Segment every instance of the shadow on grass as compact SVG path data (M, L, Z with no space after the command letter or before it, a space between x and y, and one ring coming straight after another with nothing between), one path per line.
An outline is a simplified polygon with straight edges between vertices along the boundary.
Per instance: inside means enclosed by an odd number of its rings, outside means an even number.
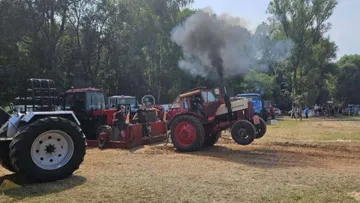
M315 117L311 118L311 120L324 121L360 121L360 117L353 117L343 116L339 116L337 117Z
M326 167L322 162L315 157L309 156L303 153L281 149L262 148L260 149L233 149L223 146L215 146L213 147L205 148L200 151L190 153L191 155L218 158L225 161L228 161L260 168L277 168L300 167Z
M12 198L19 200L29 197L33 197L46 195L61 192L65 190L68 190L83 184L86 182L86 178L81 176L73 175L65 179L47 183L31 183L26 180L25 179L14 174L10 174L12 175L7 175L0 177L1 184L5 180L9 180L23 187L19 188L13 189L2 192L3 194Z
M341 151L341 152L352 153L360 153L360 148L356 147L360 144L355 145L355 147L348 146L346 142L345 145L341 145L342 143L335 142L329 143L311 143L291 142L272 142L264 145L267 146L288 147L292 147L300 149L306 151L304 150L315 149L320 150L328 152L328 156L335 157L341 157L336 155L335 153Z

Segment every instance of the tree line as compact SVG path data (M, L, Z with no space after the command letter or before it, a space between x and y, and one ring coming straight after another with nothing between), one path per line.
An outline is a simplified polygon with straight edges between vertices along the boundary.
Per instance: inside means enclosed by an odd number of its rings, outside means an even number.
M139 98L146 94L153 94L159 103L169 103L180 93L198 86L217 86L216 82L200 77L195 77L178 68L178 62L183 56L182 49L171 40L171 31L196 11L187 7L194 0L12 0L0 0L0 105L5 105L16 97L21 89L23 81L30 77L54 79L60 92L72 87L96 87L103 88L107 95L132 95ZM360 96L356 95L355 90L360 84L356 79L360 74L360 55L345 56L335 63L337 45L325 34L332 27L328 20L337 4L337 0L271 0L267 11L271 17L256 29L260 30L265 25L270 28L265 34L269 43L282 39L291 39L294 45L288 58L279 62L279 55L272 51L270 44L264 44L259 62L269 64L265 71L254 66L247 74L234 76L227 81L236 94L244 92L261 92L265 99L272 100L275 105L281 108L288 108L294 100L306 104L323 103L331 99L345 103L360 103Z

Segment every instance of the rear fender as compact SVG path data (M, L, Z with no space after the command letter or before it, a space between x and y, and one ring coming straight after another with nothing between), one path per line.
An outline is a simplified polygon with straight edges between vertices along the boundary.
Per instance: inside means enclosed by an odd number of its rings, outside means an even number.
M10 138L14 137L16 133L20 123L24 116L24 114L18 113L17 113L9 119L7 131L7 139Z
M197 114L191 112L187 112L185 113L178 114L171 118L169 121L168 126L167 124L168 129L170 129L172 122L177 118L184 115L189 115L193 116L197 118L203 123L205 123L209 122Z
M80 122L72 111L50 111L48 112L31 112L27 115L24 116L22 120L23 121L27 123L33 122L39 119L47 117L62 117L70 120L80 126Z
M80 123L72 111L50 111L48 112L31 112L28 114L21 114L19 113L11 118L10 118L8 126L7 137L6 139L12 139L15 135L17 133L18 129L25 125L32 123L40 119L47 117L61 117L70 120L80 126Z

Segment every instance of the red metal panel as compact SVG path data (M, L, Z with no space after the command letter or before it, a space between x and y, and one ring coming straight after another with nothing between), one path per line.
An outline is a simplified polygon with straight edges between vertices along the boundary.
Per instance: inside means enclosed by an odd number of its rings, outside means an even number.
M104 113L106 116L106 124L112 126L113 124L113 114L117 111L114 109L107 109L103 111L105 112Z
M164 134L166 134L167 130L166 132L165 123L163 122L152 122L151 125L151 134L153 137L156 136Z
M142 144L142 125L140 124L133 124L129 126L128 133L128 147L131 148Z

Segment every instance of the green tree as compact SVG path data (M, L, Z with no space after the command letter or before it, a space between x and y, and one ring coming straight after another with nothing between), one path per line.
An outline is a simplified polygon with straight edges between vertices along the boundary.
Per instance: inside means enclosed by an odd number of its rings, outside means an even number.
M360 73L360 55L345 55L337 62L340 72L337 78L337 82L336 95L338 100L344 102L344 104L356 104L360 103L360 95L358 94L358 90L360 87L360 79L359 81Z

